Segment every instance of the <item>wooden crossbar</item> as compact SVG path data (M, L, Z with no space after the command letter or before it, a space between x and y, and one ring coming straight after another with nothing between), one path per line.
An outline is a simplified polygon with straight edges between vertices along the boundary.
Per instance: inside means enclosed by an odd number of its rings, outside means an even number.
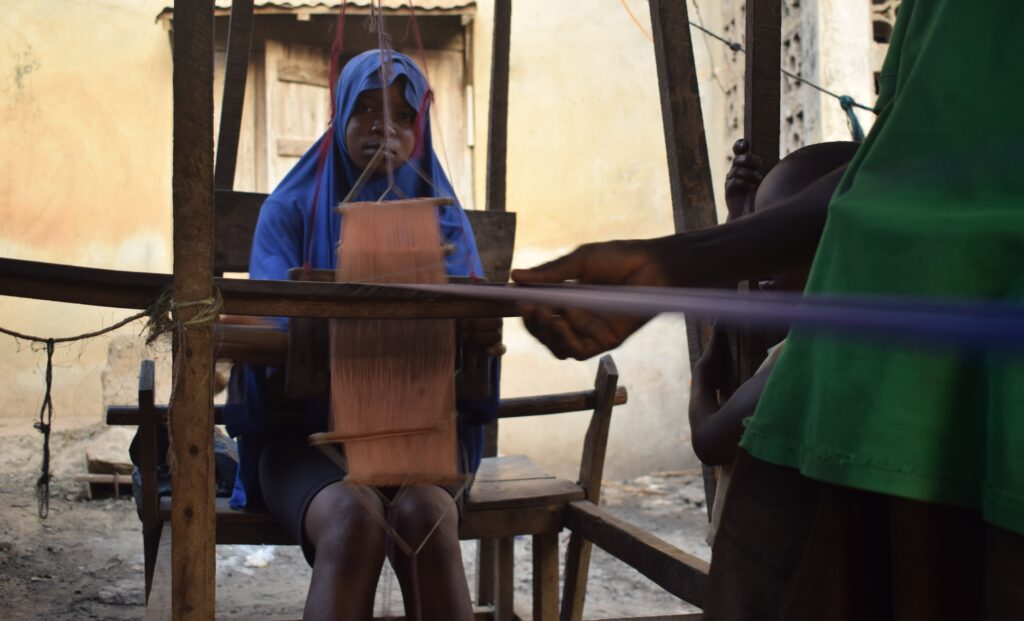
M586 411L595 409L596 395L594 390L588 390L537 396L500 399L498 418L512 418ZM141 420L138 406L108 406L106 413L106 425L130 426L139 425ZM617 387L613 405L624 405L628 399L628 393L626 387ZM168 407L164 406L153 406L156 420L166 422ZM224 424L224 406L219 405L214 408L215 424Z
M569 529L632 567L675 596L699 607L704 603L710 564L682 550L644 530L620 519L586 500L570 503L566 511L566 525Z

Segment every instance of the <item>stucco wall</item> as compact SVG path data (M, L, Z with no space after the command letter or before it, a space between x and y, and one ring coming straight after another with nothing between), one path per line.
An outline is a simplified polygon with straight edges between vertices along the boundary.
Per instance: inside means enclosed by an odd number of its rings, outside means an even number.
M170 270L171 64L168 35L153 19L163 3L159 0L108 0L104 2L1 0L0 5L0 137L0 256L110 268L165 272ZM58 348L54 375L55 425L64 428L101 420L101 372L107 358L106 338ZM5 336L0 339L0 433L28 430L42 398L44 355ZM92 330L129 314L125 311L0 297L0 324L18 331L45 336L62 336Z

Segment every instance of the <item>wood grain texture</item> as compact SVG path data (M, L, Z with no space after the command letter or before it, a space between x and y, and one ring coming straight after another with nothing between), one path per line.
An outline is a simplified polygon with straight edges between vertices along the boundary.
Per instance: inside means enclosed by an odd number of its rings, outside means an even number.
M494 617L495 621L512 621L514 613L514 571L515 567L514 556L514 537L504 537L497 540L497 565L495 595L495 608Z
M566 393L559 395L549 395L503 399L499 403L499 418L539 415L549 415L593 409L594 391L582 391L575 393ZM138 406L108 406L106 413L106 424L111 425L139 425L141 420ZM158 405L153 409L157 421L165 423L167 415L167 405ZM619 386L616 390L616 405L626 403L626 389ZM214 406L214 419L216 424L223 424L223 406Z
M709 564L642 529L619 519L588 501L572 502L566 510L566 524L569 529L631 566L673 595L697 606L702 606L705 598Z
M668 0L650 0L650 8L668 164L674 224L676 233L717 225L713 187L689 22L687 3ZM687 317L685 321L690 366L696 363L711 337L712 323ZM703 470L708 508L714 505L715 479L713 471L705 466Z
M224 298L224 313L266 316L379 318L466 317L518 317L518 310L513 303L471 300L364 285L312 282L266 281L214 277L213 282ZM143 309L152 306L172 280L172 275L100 269L0 258L0 294L105 307Z
M714 226L717 222L711 174L686 2L667 0L651 0L650 8L667 156L674 225L676 233ZM709 324L688 319L686 323L691 365L695 363L710 336Z
M497 551L497 540L492 538L481 538L477 544L476 564L477 570L477 586L476 601L478 605L493 605L494 601Z
M779 161L780 127L780 110L781 14L781 0L746 0L746 39L744 105L744 134L750 142L752 152L763 160L762 172L766 173Z
M559 598L558 587L559 572L558 537L556 533L534 535L532 548L533 564L533 610L532 618L536 621L555 621L558 617Z
M213 241L213 0L176 0L175 9L173 85L174 112L173 170L172 174L174 298L180 304L208 299L212 296ZM174 501L170 523L176 536L172 550L172 607L174 620L209 620L215 615L215 552L214 459L212 441L212 384L213 358L209 323L184 327L175 342L174 354L176 373L171 434L174 451ZM177 317L185 322L202 310L198 307L181 307Z
M508 100L509 88L511 20L512 0L494 0L494 21L491 66L491 75L488 120L487 169L486 188L486 211L506 211L506 168L508 128Z
M609 354L600 359L595 385L594 411L585 437L580 469L579 482L585 492L587 500L595 504L599 502L611 415L615 402L618 377L617 367ZM566 559L565 578L561 618L565 621L577 621L582 618L588 580L591 544L575 533L570 538Z
M143 621L170 621L172 618L172 552L173 542L170 530L166 528L162 538L158 537L158 549L154 555L155 569L153 580L153 587L148 596Z
M148 599L153 584L155 565L163 524L158 515L158 508L157 445L157 421L154 400L154 387L155 363L151 360L142 360L140 367L138 395L139 443L149 450L139 450L139 467L141 479L141 503L140 510L143 527L144 562L145 568L145 594Z
M566 561L565 578L560 616L561 621L578 621L582 619L585 603L587 578L592 550L592 543L586 540L581 534L573 532L570 536L566 554Z
M242 120L252 34L253 18L253 0L237 0L232 3L228 37L226 66L221 104L220 124L217 142L215 174L215 187L229 190L233 188L234 182Z
M218 190L215 195L216 208L214 262L216 273L247 271L254 232L260 208L268 195L249 192L230 192ZM467 210L466 213L473 231L484 269L484 276L491 282L500 283L507 282L513 255L516 226L516 215L510 212L491 212Z

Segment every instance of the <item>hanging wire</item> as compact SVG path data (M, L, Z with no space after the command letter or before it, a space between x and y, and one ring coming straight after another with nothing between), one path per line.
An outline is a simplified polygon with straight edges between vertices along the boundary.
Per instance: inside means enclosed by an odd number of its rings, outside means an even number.
M841 95L819 85L781 67L780 72L784 75L805 84L810 87L834 98L842 103L845 98L848 102L848 106L863 109L871 112L876 113L875 109L858 102L851 96L845 95ZM730 49L735 52L742 53L746 52L742 45L710 30L700 24L689 21L690 26L699 30L704 34L723 43Z
M853 110L855 107L878 114L874 108L857 102L852 96L839 94L783 68L780 68L780 73L812 88L837 100L849 119L851 133L855 141L862 141L864 137L863 130ZM694 6L697 12L699 23L689 20L688 22L690 26L700 31L705 35L722 43L735 53L745 53L746 51L741 44L715 32L704 26L696 0ZM624 0L620 0L620 3L632 21L645 37L653 43L653 36L646 29ZM717 75L713 67L712 75L717 82Z

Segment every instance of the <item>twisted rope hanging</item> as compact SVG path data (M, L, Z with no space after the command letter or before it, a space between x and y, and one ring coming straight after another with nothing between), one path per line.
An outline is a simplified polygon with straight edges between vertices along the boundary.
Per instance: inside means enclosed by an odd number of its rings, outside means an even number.
M52 477L50 470L50 439L52 430L53 408L52 392L53 380L53 357L56 344L76 342L93 338L112 332L140 319L148 318L144 330L147 334L146 343L150 344L163 334L169 332L181 334L185 328L212 323L219 316L223 303L220 291L215 288L212 296L202 300L175 303L169 286L162 291L157 300L149 307L104 328L76 335L64 337L42 337L23 333L0 326L0 332L14 338L44 345L46 353L45 390L38 420L33 426L43 435L43 451L40 475L35 484L39 518L46 519L49 513L50 484ZM188 320L182 321L174 318L175 313L184 308L198 307L203 307L197 314ZM176 384L177 373L176 369L174 375Z

